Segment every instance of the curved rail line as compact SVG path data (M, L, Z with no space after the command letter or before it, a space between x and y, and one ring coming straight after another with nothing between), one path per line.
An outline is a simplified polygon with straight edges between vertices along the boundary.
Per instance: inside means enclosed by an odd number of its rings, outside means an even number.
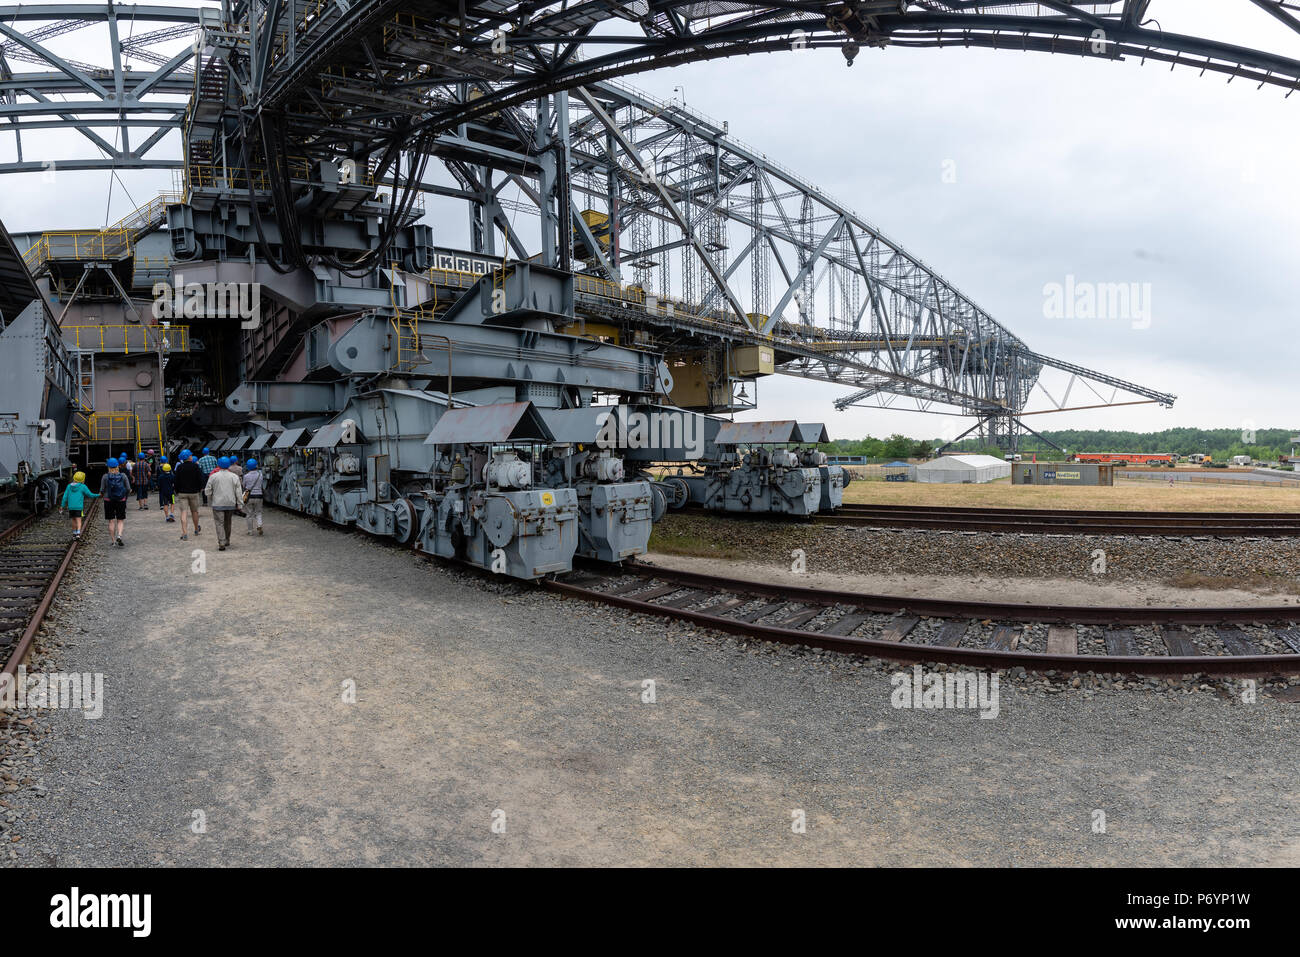
M55 516L46 526L34 529L34 534L19 540L19 535L33 526L41 516L31 515L0 532L0 645L7 653L7 660L0 672L12 679L31 650L37 632L70 565L81 540L69 540L67 526ZM97 512L98 500L93 500L83 519L83 536Z
M996 508L959 508L850 504L827 513L818 513L808 518L812 524L863 527L1040 534L1188 536L1223 537L1300 537L1300 513L1248 513L1140 512ZM785 516L727 512L690 508L679 513L785 520Z
M1300 606L1208 608L1188 607L1103 607L1017 604L883 596L744 581L643 565L618 569L588 569L542 583L544 587L561 594L684 621L738 635L906 662L947 663L994 669L1021 666L1027 670L1176 676L1190 675L1300 675Z

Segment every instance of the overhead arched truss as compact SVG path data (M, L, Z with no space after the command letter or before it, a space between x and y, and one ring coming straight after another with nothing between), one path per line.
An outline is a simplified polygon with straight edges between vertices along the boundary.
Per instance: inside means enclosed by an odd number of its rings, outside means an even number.
M168 132L181 128L195 80L192 67L196 32L201 23L220 24L217 9L138 5L88 4L0 5L0 141L10 145L0 173L59 170L180 168L183 160L155 149ZM68 154L52 151L42 132L72 129L89 148ZM57 51L71 42L104 52L103 62L91 63Z
M481 171L501 166L494 149L527 154L535 142L538 100L568 91L573 190L616 221L623 248L604 252L575 208L572 229L591 255L582 268L607 279L668 287L669 258L680 256L674 289L703 310L730 314L752 334L778 333L790 345L782 371L854 387L837 405L907 397L923 408L938 402L984 417L1020 411L1043 368L1059 368L1076 380L1170 404L1175 397L1035 353L925 263L903 250L858 215L689 110L656 102L612 81L620 77L688 62L803 48L838 48L850 63L877 48L965 47L1168 64L1291 93L1300 85L1300 62L1286 52L1300 46L1300 1L1222 0L1220 17L1256 15L1270 48L1253 49L1167 30L1156 17L1177 0L1011 3L922 0L761 4L672 0L450 3L425 0L239 0L218 8L81 4L0 7L0 126L19 143L28 131L75 129L97 153L58 161L63 169L179 167L187 160L154 149L168 131L195 122L195 112L226 95L201 83L209 74L231 84L242 115L271 117L298 156L365 159L387 143L408 143L419 133L434 135L466 198L491 206L491 183L477 181L473 151L483 149ZM56 45L91 28L108 34L106 63L90 63L56 53ZM20 154L0 172L43 169L44 158ZM494 144L464 139L475 127L496 133Z

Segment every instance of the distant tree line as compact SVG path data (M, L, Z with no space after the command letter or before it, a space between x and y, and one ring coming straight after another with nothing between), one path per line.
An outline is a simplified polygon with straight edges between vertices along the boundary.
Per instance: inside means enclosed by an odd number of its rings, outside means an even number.
M1109 452L1174 453L1185 457L1197 453L1208 454L1218 461L1242 454L1260 461L1273 461L1292 452L1291 438L1294 432L1287 429L1256 429L1253 435L1242 429L1212 429L1175 428L1156 432L1141 432L1106 430L1072 430L1042 431L1043 436L1070 452ZM896 433L886 438L841 439L818 447L831 454L860 455L876 459L927 458L945 443L940 438L916 439ZM1003 455L999 448L987 446L977 438L968 438L953 445L949 451ZM1037 447L1037 439L1029 434L1022 439L1024 450ZM1044 446L1045 455L1052 451Z

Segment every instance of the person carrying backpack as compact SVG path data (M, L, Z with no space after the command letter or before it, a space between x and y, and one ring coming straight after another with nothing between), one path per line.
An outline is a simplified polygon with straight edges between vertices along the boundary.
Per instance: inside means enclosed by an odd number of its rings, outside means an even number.
M122 535L124 528L126 504L132 485L127 475L119 470L119 463L117 459L111 458L106 461L108 471L101 480L99 495L103 497L105 516L109 528L111 543L124 548Z
M89 490L85 483L85 473L77 470L72 477L71 483L65 488L60 507L67 509L74 526L73 539L80 539L82 532L82 520L86 497L95 498L99 496Z

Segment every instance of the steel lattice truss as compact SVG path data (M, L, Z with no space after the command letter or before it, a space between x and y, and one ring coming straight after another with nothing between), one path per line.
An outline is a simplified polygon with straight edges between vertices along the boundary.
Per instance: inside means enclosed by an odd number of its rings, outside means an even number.
M1152 0L1112 0L1105 2L976 3L965 0L873 0L769 5L720 0L592 0L558 3L500 0L458 3L423 0L363 0L305 5L298 0L268 0L253 19L262 25L249 39L249 65L244 80L252 103L284 113L285 121L320 142L342 143L359 131L392 123L394 135L409 135L413 128L452 128L456 123L563 89L688 62L796 48L839 47L851 63L864 47L970 47L1047 52L1115 60L1142 58L1294 90L1300 83L1300 61L1288 56L1165 31L1152 16ZM1274 0L1224 0L1225 14L1258 8L1274 17L1279 50L1291 43L1300 27L1296 4ZM492 90L472 103L450 102L438 95L438 87L465 79L494 81Z
M1165 30L1155 18L1165 0L1070 3L877 2L761 4L664 0L549 2L393 0L259 0L215 8L75 5L0 7L0 118L14 131L75 128L100 154L59 163L64 168L180 166L189 161L148 152L170 128L204 121L218 144L251 117L275 126L293 155L370 164L385 147L407 147L421 135L436 137L435 155L459 182L455 194L476 208L476 249L490 246L507 204L521 204L558 227L559 248L543 248L543 258L687 303L693 314L731 322L740 338L776 336L782 372L854 386L838 405L905 398L985 416L1020 412L1043 367L1059 368L1077 379L1169 404L1174 397L1035 353L922 261L899 247L862 217L694 113L615 84L615 78L681 63L794 48L839 48L850 63L864 48L964 46L1165 63L1292 91L1300 84L1300 60ZM1296 44L1300 4L1270 0L1223 0L1221 16L1255 11L1274 28L1275 52ZM103 67L57 55L50 45L88 27L109 30L110 52ZM556 212L553 192L540 188L542 148L564 150L563 178L574 208ZM615 224L609 246L592 228L601 215ZM42 163L20 157L0 171L41 169ZM139 126L153 130L133 147L130 133ZM534 255L510 234L515 256ZM507 200L504 185L517 186L523 200ZM114 127L110 144L93 127Z
M54 4L0 6L0 131L13 134L14 160L0 163L0 172L21 172L60 169L116 169L180 167L180 159L151 152L169 131L179 129L194 88L193 60L195 32L202 16L215 23L220 19L216 10L135 5ZM47 130L76 130L93 148L93 152L54 159L42 149L24 155L24 136ZM88 63L56 52L57 41L72 33L80 41L88 31L108 48L103 63Z

